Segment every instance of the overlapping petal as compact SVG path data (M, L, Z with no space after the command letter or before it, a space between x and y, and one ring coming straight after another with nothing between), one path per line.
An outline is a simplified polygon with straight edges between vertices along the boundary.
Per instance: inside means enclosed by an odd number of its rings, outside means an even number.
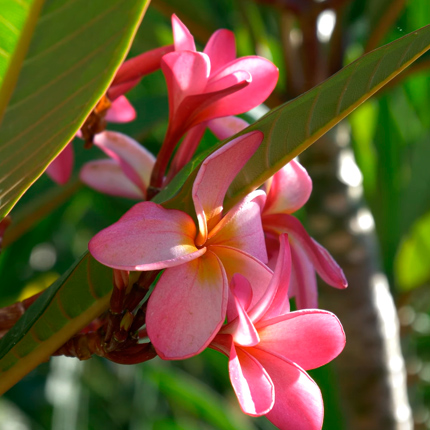
M298 210L307 202L312 190L312 181L307 172L297 161L293 160L275 174L269 182L269 186L266 187L267 199L264 214L292 213Z
M306 370L316 368L326 364L338 356L345 346L345 335L341 323L335 315L329 312L321 310L310 310L306 309L290 313L270 319L261 320L256 325L261 340L257 347L271 354L275 353L287 358Z
M89 243L89 249L92 255L101 263L110 267L123 270L155 270L180 265L200 257L206 252L206 248L197 249L194 242L196 227L191 217L182 211L164 208L152 202L143 202L135 205L117 222L103 230L93 237Z
M244 412L252 416L260 416L268 413L273 407L275 399L274 387L270 377L265 369L258 360L241 348L237 347L232 343L230 353L229 366L230 380L235 391L241 407Z
M150 179L150 175L155 162L155 157L141 145L133 139L128 136L121 133L110 131L105 131L94 136L94 144L100 148L120 165L122 170L129 180L139 188L144 196Z
M267 263L267 255L265 245L264 235L261 222L261 211L264 206L265 196L265 192L257 190L251 193L229 211L210 231L206 242L208 246L212 245L216 245L237 248L251 255L264 263Z
M211 63L211 73L214 74L221 68L236 58L236 46L234 33L225 29L220 29L213 33L206 45L203 52L209 56Z
M174 46L176 51L182 51L186 50L191 51L196 51L196 49L193 36L191 34L188 29L180 20L174 13L171 18L174 41Z
M337 288L347 288L347 282L342 270L325 248L320 245L310 237L300 222L294 217L288 214L275 214L271 215L263 215L263 221L264 227L266 231L277 233L288 233L291 241L296 241L305 252L317 272L326 283Z
M307 373L293 362L286 358L272 354L253 348L252 354L259 361L270 376L275 388L275 403L273 407L266 416L271 422L281 430L320 430L322 426L324 411L323 413L323 403L320 389Z
M125 96L120 96L114 101L112 103L106 114L105 119L106 121L116 123L123 123L133 121L136 117L136 111L128 100Z
M199 225L199 233L196 242L201 245L206 241L209 230L218 223L221 218L223 206L222 206L226 191L233 180L238 173L243 167L261 143L263 136L262 132L256 131L239 137L228 143L212 154L203 162L194 182L192 192L193 200Z
M291 247L292 261L292 273L290 287L290 297L294 296L296 301L296 305L298 309L313 309L318 308L318 298L317 281L314 266L306 254L297 242L293 242Z
M121 167L115 160L106 159L87 162L81 169L79 175L81 181L90 187L102 193L114 196L130 198L131 199L143 200L145 196L142 190L133 183L124 173Z
M268 267L259 260L239 249L222 246L217 246L213 245L210 248L220 259L226 272L229 283L230 282L234 274L238 273L245 277L250 283L252 287L252 299L250 307L254 306L260 299L263 295L269 283L273 273ZM227 319L229 322L238 316L230 307L227 313Z
M226 311L228 294L228 284L224 270L218 258L209 250L205 255L188 263L164 271L148 301L148 310L146 319L148 335L161 358L166 359L183 359L199 353L208 345L224 321Z
M70 141L69 143L48 167L46 170L46 172L51 179L58 184L63 185L69 180L73 170L74 160L74 154L72 144Z
M241 118L234 116L227 116L225 117L217 118L211 120L207 122L208 127L219 140L223 140L228 138L238 133L250 125L247 122Z

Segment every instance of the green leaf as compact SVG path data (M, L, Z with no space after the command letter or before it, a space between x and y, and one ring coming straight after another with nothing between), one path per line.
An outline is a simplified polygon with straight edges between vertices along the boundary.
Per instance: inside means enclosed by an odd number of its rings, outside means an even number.
M21 65L29 46L31 38L33 32L42 7L45 0L0 0L0 32L1 36L0 41L0 124L5 110L16 83Z
M254 130L261 130L264 134L264 140L257 151L235 179L229 189L224 206L228 209L247 194L261 185L278 170L298 155L370 97L430 48L430 26L427 26L363 56L321 84L297 98L271 111L262 118L241 132L211 150L211 152L236 137ZM167 207L176 207L188 211L191 204L190 192L195 172L187 179L191 170L195 169L208 153L206 153L185 168L171 184L156 197L155 201L162 203Z
M46 360L71 337L86 326L91 321L108 309L110 296L112 291L112 269L104 266L97 262L86 253L82 259L73 266L49 288L42 295L28 310L12 329L0 340L0 395L6 391L30 371Z
M22 67L13 94L5 112L0 128L0 220L6 215L21 196L72 138L108 87L117 69L125 57L149 0L54 0L35 1L31 10L36 10L36 4L45 3L33 32L30 17L27 27L22 19L26 39L32 37L29 49L24 61L19 61L23 55L24 43L16 40L14 58L8 70L13 70L14 76L18 75L19 67L22 62ZM13 82L4 80L0 93L0 112L6 96L1 91L10 91L13 87ZM21 0L9 0L7 11L12 11L12 3L27 4ZM31 17L33 21L37 16L33 11ZM10 84L9 90L4 89ZM0 13L3 17L3 8Z
M430 266L428 263L428 256L430 252L430 213L427 213L414 224L409 235L403 241L396 257L394 265L397 284L401 290L406 291L422 286L430 279Z

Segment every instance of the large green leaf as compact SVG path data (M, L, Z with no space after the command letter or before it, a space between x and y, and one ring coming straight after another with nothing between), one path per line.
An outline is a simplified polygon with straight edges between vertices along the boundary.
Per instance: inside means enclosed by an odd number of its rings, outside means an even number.
M275 109L242 132L242 134L252 130L263 130L264 139L259 149L247 164L231 186L225 204L229 206L260 185L280 168L315 141L428 49L430 48L430 27L426 27L375 51L359 59L322 84L294 100ZM29 338L30 328L39 324L45 324L46 310L57 296L61 297L63 289L72 290L70 276L65 276L51 287L45 297L51 297L51 301L41 298L32 305L32 313L35 317L25 326L21 323L16 325L0 345L0 368L7 369L8 380L17 381L24 373L37 365L31 366L27 362L23 366L12 353L17 347L29 352L37 348L39 360L47 359L52 351L48 338L46 348ZM175 207L193 213L190 190L199 165L207 153L189 164L155 200L167 207ZM79 275L81 292L73 296L75 301L89 304L88 299L79 297L85 292L87 298L92 285L102 289L105 282L105 272L101 270L99 280L96 272L91 276L92 284L86 283L84 275ZM67 341L70 331L60 331L53 337L59 345ZM83 273L87 264L92 265L93 259L86 254L83 261L77 264L76 270ZM80 321L89 323L94 315L84 312ZM7 339L12 339L15 346L11 351ZM7 356L2 350L7 348ZM61 328L53 323L56 329Z
M6 391L30 371L43 362L72 336L79 331L108 308L110 296L112 289L112 270L102 265L86 254L47 290L43 294L18 322L0 341L0 394Z
M74 135L105 91L126 54L149 0L48 0L36 2L32 9L36 9L36 3L45 3L34 30L29 49L22 66L13 94L7 107L0 128L0 219L6 215L24 192L41 174L47 166ZM18 41L11 49L15 48L17 58L9 68L17 76L24 45ZM0 9L0 17L5 13L15 16L11 5L4 9ZM28 40L32 33L31 21L28 27L23 27ZM26 5L23 1L9 0L8 5L15 3ZM8 86L14 83L7 79L3 83L2 88ZM0 98L0 117L2 100Z
M0 102L0 125L3 114L16 83L21 65L29 46L32 34L41 10L44 0L24 0L18 1L0 0Z

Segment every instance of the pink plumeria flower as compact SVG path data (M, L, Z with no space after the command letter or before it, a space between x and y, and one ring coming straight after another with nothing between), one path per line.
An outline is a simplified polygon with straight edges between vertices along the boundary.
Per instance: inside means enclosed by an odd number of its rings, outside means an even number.
M123 94L127 92L139 83L143 77L159 69L162 56L170 52L174 49L174 45L167 45L141 54L126 61L120 66L110 87L107 93L109 99L112 103L105 117L106 122L119 123L124 123L132 121L136 118L136 113L133 107ZM74 154L72 142L70 142L63 150L51 163L45 171L53 181L61 185L65 184L70 178L73 170L74 160ZM80 137L79 131L77 136Z
M111 158L92 161L85 164L82 168L79 175L82 182L94 189L105 194L141 200L145 200L151 172L156 158L141 145L130 137L118 132L109 131L105 131L94 136L94 144L106 153Z
M278 70L275 65L266 59L256 56L236 58L236 52L234 34L230 31L223 29L216 31L209 40L203 52L197 52L193 37L183 23L174 14L172 17L175 51L163 56L161 66L167 82L169 101L169 126L153 173L154 185L159 188L170 157L176 144L186 132L199 124L214 118L243 113L262 103L270 95L276 84L278 77ZM200 139L194 137L182 143L178 157L174 164L177 169L190 160ZM202 131L197 132L201 138Z
M327 250L310 237L298 219L291 215L303 206L307 202L312 191L312 181L304 167L297 160L292 160L265 183L264 188L267 194L267 199L262 215L262 220L269 260L268 266L273 269L276 261L279 248L279 234L288 233L291 247L292 261L292 276L289 293L291 297L295 297L297 309L318 308L318 295L315 270L327 284L337 288L347 288L347 282L342 270L331 256ZM208 125L212 132L220 139L225 139L239 132L248 126L247 122L237 117L226 117L209 121Z
M165 359L183 359L201 352L209 343L224 322L227 306L229 280L237 271L251 280L255 302L262 294L262 286L266 286L273 272L266 266L267 258L261 221L261 209L264 205L265 194L262 190L251 193L224 215L222 205L228 186L262 142L262 132L254 131L233 140L212 154L202 164L193 183L192 194L197 223L185 212L165 208L152 202L138 203L117 222L96 235L89 243L89 251L102 264L121 270L147 271L165 269L149 299L146 320L148 335L159 355Z
M263 211L262 220L266 238L266 244L269 255L269 266L272 266L279 248L279 234L288 233L291 247L292 263L292 275L290 296L295 296L297 309L318 308L318 299L317 284L315 272L317 272L326 283L337 288L347 288L347 282L342 270L327 250L309 236L300 221L291 214L301 208L307 201L312 190L312 181L304 167L296 161L292 160L272 177L265 185L267 196L266 204Z
M280 239L281 245L274 274L264 294L257 303L253 304L252 297L253 291L247 279L240 275L235 275L230 286L231 310L228 316L228 324L223 326L209 346L229 356L229 367L230 379L242 409L247 414L254 416L266 415L269 420L281 430L321 430L323 420L323 403L321 393L317 385L305 371L324 365L334 359L342 350L345 344L345 335L340 322L332 313L320 310L304 310L289 313L288 292L287 293L291 261L288 240L283 234Z

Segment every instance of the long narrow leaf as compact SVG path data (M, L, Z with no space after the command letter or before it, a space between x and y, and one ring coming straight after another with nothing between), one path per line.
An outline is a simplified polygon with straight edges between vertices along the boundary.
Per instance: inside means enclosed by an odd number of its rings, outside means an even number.
M112 290L112 270L102 265L87 254L71 268L48 289L44 293L29 309L12 329L0 340L0 395L11 387L30 371L46 360L71 337L108 308L110 295Z

